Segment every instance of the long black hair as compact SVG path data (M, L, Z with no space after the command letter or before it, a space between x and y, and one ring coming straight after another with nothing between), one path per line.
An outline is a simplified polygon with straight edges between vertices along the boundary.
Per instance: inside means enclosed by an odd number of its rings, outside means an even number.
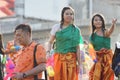
M2 39L2 35L0 33L0 80L3 80L3 74L4 76L3 68L3 64L1 60L1 55L5 54L3 52L3 44Z
M105 22L104 17L100 14L96 13L98 14L95 14L92 18L91 27L92 25L92 38L93 40L93 35L95 31L96 27L94 25L94 19L96 16L100 18L102 22L102 29L104 37L105 35L105 30L106 30L105 26Z
M62 9L61 16L60 26L61 30L64 23L64 15L65 11L69 9L72 10L74 16L74 9L73 8L69 6L70 7L65 7ZM74 19L73 17L73 21L74 23ZM74 27L74 24L73 25Z
M2 35L0 33L0 54L3 54L3 46Z

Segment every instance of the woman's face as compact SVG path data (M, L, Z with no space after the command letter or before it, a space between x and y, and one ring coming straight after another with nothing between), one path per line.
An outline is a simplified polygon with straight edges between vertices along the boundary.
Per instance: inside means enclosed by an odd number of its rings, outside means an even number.
M67 9L67 11L66 9L63 15L64 21L64 22L68 23L72 23L74 18L74 15L72 10L71 9Z
M103 23L102 22L101 18L99 16L95 16L93 21L93 25L97 28L101 28Z

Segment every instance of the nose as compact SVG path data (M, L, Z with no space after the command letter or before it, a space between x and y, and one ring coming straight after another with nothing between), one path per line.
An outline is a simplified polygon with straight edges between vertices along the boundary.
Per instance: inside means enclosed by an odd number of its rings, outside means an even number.
M99 21L98 19L97 23L101 23L100 19Z

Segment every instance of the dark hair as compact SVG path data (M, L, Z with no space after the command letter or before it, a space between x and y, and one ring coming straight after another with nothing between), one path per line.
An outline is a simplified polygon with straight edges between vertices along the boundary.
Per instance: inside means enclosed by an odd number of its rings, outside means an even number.
M61 17L60 25L61 29L64 22L64 15L65 11L69 9L72 10L72 11L74 15L74 11L72 7L65 7L62 9L61 16ZM74 22L74 19L73 20Z
M0 48L3 48L2 36L0 33Z
M92 38L93 40L93 35L96 28L93 24L95 16L96 17L97 16L101 19L102 23L102 29L104 36L105 34L105 29L106 31L105 26L105 21L102 15L100 14L95 14L92 18L92 23L91 21L92 27Z
M0 33L0 54L4 54L3 47L2 35Z
M1 57L2 59L1 55L0 56L0 79L3 80L4 70L3 71L4 67L3 64L1 60L2 60ZM2 54L3 56L4 54L3 47L2 36L0 33L0 54Z
M29 32L31 35L31 27L27 24L21 24L16 27L14 32L16 32L16 30L21 29L23 30L21 31Z

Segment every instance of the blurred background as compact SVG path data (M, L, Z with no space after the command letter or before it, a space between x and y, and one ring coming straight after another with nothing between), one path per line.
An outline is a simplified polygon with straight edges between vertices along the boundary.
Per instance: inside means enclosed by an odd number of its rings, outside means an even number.
M116 41L120 41L120 0L0 0L0 32L3 36L4 46L8 40L9 41L13 39L13 33L16 26L21 23L26 23L31 25L33 34L33 39L39 42L44 44L48 39L50 30L54 24L59 23L61 16L61 11L64 6L70 6L74 8L75 12L75 24L81 29L82 35L84 39L89 40L90 30L90 24L91 18L94 13L99 13L103 14L105 18L106 26L108 29L111 25L112 21L113 18L117 18L117 22L115 30L113 34L112 35L112 42L111 40L112 46L111 46L114 51L114 45Z

